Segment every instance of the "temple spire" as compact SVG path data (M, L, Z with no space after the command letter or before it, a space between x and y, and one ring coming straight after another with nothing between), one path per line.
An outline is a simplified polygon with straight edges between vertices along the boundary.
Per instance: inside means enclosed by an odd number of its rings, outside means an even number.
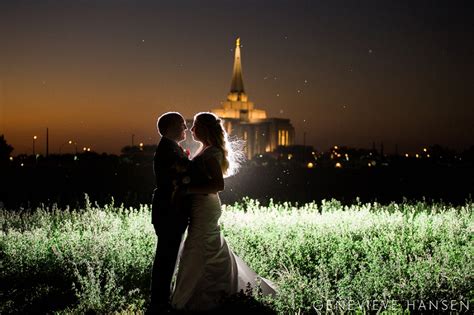
M244 88L242 76L241 56L240 49L240 38L239 36L236 40L235 56L234 60L233 73L231 87L231 93L239 93L237 94L245 93Z

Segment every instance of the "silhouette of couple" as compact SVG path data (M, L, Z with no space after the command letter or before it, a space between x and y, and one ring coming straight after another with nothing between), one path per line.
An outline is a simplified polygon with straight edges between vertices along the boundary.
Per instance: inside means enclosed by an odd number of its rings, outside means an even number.
M195 115L191 130L193 139L202 145L191 161L179 143L186 138L186 124L184 119L178 112L168 112L159 117L157 125L161 138L156 150L154 160L154 171L157 187L154 191L152 209L152 220L158 240L151 280L151 302L149 313L165 313L173 309L195 311L206 311L217 307L222 298L245 289L249 283L253 288L259 283L263 294L275 294L275 286L268 280L260 277L232 252L222 234L218 222L221 215L221 206L218 192L224 190L224 176L232 174L237 164L234 157L240 153L233 151L220 119L212 113L199 113ZM174 272L177 272L175 284L171 285ZM186 228L188 234L184 240Z

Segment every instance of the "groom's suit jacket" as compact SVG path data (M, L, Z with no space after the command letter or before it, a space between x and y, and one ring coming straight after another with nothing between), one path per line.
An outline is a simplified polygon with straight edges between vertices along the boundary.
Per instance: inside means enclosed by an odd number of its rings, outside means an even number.
M190 162L187 156L181 147L176 142L165 137L162 137L157 147L154 157L154 162L153 167L157 187L154 191L152 205L152 224L159 230L166 230L186 227L188 220L187 209L180 209L188 206L187 202L176 202L172 199L175 186L173 182L178 183L181 179L177 169L177 165L188 165ZM181 195L176 195L175 198L186 198Z

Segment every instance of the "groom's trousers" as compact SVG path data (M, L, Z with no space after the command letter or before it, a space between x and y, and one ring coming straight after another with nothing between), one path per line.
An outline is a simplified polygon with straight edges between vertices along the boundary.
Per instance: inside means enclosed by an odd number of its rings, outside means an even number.
M151 302L154 306L166 304L169 302L171 287L171 282L175 267L180 244L184 233L184 229L175 227L171 228L166 228L160 227L160 230L155 224L154 226L158 239L154 262L153 264L151 288Z

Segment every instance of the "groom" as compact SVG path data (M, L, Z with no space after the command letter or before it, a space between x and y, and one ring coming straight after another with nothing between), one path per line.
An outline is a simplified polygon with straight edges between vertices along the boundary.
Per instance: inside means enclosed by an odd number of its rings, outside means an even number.
M175 194L176 188L181 179L182 172L189 164L189 159L178 143L185 140L187 127L184 119L178 112L168 112L158 118L157 126L161 139L157 147L154 158L154 171L157 187L154 191L152 206L152 223L158 238L157 248L153 265L151 285L151 313L163 312L169 309L170 287L179 248L184 232L188 224L188 204L183 194Z

